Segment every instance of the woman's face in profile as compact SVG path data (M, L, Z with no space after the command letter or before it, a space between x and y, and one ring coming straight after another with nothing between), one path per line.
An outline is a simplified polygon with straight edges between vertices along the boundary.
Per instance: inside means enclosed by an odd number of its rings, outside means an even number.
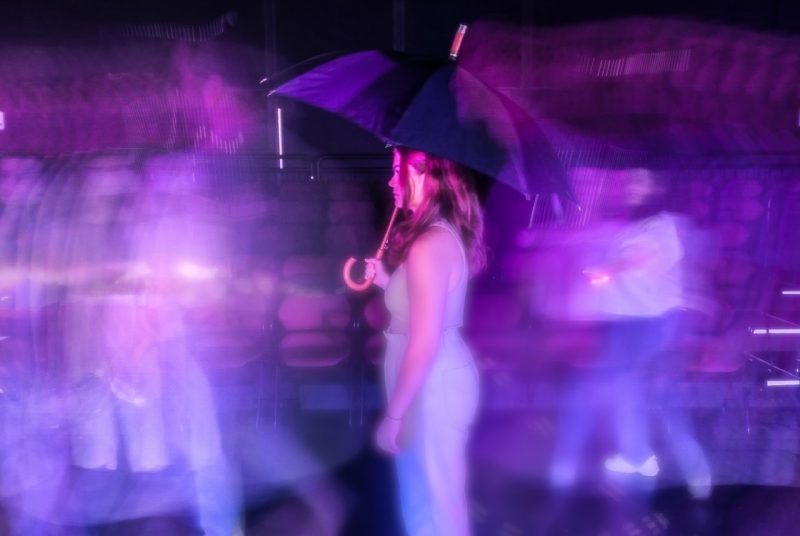
M410 152L405 159L396 149L393 154L392 175L388 184L392 190L394 201L396 207L414 210L420 205L424 195L423 187L425 175L425 155L421 152Z

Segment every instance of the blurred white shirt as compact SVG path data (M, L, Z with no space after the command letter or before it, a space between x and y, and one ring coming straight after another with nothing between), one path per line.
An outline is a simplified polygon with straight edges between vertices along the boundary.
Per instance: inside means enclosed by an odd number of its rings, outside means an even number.
M668 213L659 214L624 226L611 238L603 265L609 267L607 280L588 282L596 299L597 310L600 316L655 317L684 305L682 260L685 255L679 232L677 217ZM613 267L618 263L630 265L615 271Z

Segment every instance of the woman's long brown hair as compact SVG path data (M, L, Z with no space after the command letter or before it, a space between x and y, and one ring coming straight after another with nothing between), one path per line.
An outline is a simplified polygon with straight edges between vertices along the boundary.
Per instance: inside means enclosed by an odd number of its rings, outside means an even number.
M403 221L396 226L389 244L389 263L394 266L398 266L407 259L408 252L415 240L430 228L436 221L446 220L459 232L466 251L470 271L472 275L479 273L486 266L486 252L483 239L483 216L472 173L467 169L449 160L412 149L397 146L394 150L400 154L400 180L405 192L404 203L407 207L412 195L412 190L407 171L407 165L412 154L422 154L425 158L411 164L418 167L417 171L426 173L426 179L423 184L424 192L420 206Z

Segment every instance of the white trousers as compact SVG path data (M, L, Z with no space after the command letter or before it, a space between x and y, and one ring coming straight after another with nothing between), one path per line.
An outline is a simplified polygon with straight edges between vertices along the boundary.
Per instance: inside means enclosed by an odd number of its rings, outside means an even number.
M467 449L470 429L476 415L479 399L479 376L470 352L456 331L444 334L442 345L427 379L406 419L402 451L396 457L395 463L398 485L398 495L403 522L408 536L466 536L470 534ZM406 345L406 336L388 334L386 360L384 366L387 395L392 393Z

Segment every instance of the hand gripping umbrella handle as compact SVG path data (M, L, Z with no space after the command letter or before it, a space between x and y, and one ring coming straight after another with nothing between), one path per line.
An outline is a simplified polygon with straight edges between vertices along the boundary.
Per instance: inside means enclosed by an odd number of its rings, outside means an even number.
M374 277L366 278L363 282L358 282L353 279L350 274L352 268L357 261L354 257L350 257L346 262L343 268L343 277L347 286L353 290L358 291L364 291L372 285ZM375 255L376 259L381 260L387 247L390 233L399 209L395 207L389 222L380 247Z

